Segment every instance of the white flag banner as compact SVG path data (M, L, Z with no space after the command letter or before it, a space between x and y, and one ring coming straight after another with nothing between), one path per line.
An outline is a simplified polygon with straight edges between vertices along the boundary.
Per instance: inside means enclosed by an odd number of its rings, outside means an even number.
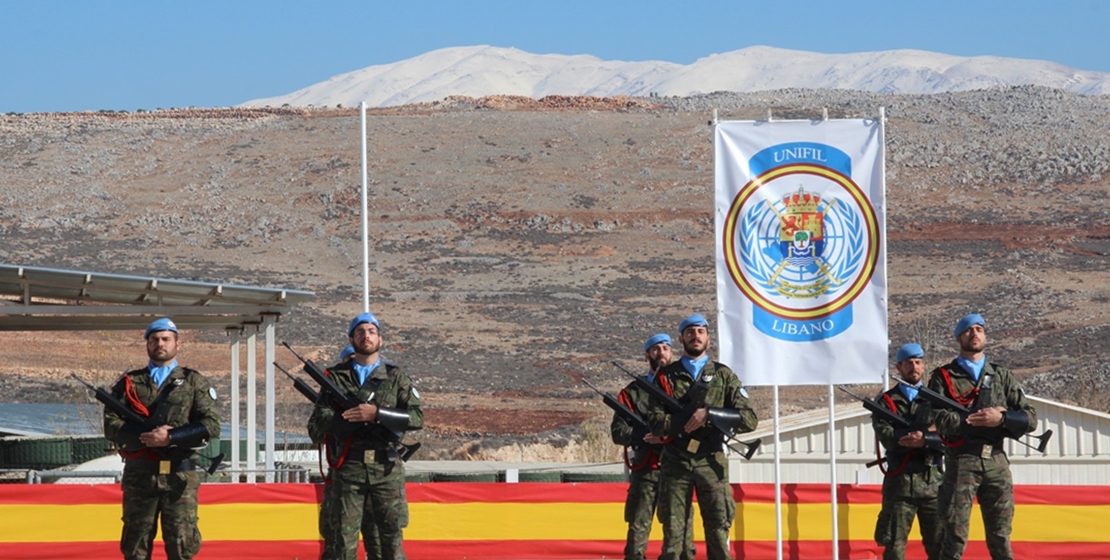
M720 360L733 367L747 385L798 385L880 383L887 370L887 318L883 133L880 119L809 121L735 121L719 123L715 129L715 160L718 312Z

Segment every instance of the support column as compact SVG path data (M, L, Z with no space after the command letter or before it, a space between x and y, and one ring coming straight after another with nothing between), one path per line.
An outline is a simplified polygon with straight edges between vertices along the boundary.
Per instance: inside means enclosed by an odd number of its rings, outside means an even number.
M275 358L275 324L278 316L274 314L264 314L262 323L265 334L265 451L265 466L266 472L265 479L266 483L273 483L275 479L275 376L275 370L274 364Z
M241 328L228 328L227 333L230 340L229 344L230 350L231 373L230 384L230 417L229 424L230 432L229 436L231 447L230 451L231 483L238 483L241 468L240 461L240 408L240 342Z
M256 422L257 416L256 359L257 333L258 325L248 325L247 352L247 413L246 431L247 445L246 460L247 482L253 483L257 482L257 429Z

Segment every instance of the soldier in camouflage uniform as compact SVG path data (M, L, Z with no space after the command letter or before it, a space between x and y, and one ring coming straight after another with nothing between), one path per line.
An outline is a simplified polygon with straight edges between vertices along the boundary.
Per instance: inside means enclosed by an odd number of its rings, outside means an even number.
M673 438L664 448L660 462L659 514L664 530L662 560L674 560L685 556L683 545L692 529L690 522L693 494L696 493L705 533L708 560L731 559L729 537L735 510L723 433L708 423L710 413L729 416L737 422L736 433L750 432L757 427L757 419L741 382L728 366L709 359L710 335L705 317L695 314L681 322L679 332L685 355L680 360L662 368L655 382L687 408L675 413L654 402L648 411L648 421L655 435Z
M659 459L664 439L645 431L640 431L618 414L614 414L611 426L612 442L625 447L625 463L629 470L630 483L625 505L624 518L629 525L624 554L626 560L644 560L657 503L657 490L659 479ZM662 333L650 337L644 344L645 357L649 366L648 381L653 383L656 372L673 361L670 336ZM627 385L618 395L619 402L642 417L649 406L651 396L634 382ZM688 534L687 550L693 551L692 534Z
M878 415L872 415L872 424L878 438L886 450L882 499L882 507L876 527L876 542L884 547L883 560L902 560L905 555L906 544L916 516L919 521L923 544L929 560L936 560L939 547L939 528L937 516L937 500L941 479L940 464L942 460L944 446L929 419L932 409L926 401L917 397L924 373L923 350L919 344L912 343L901 346L896 355L896 368L904 382L879 395L875 402L912 423L911 429L897 428L889 421Z
M955 560L961 557L968 541L970 516L974 500L978 498L985 528L987 547L993 560L1013 560L1010 537L1014 512L1013 486L1009 460L1002 448L1003 437L1018 438L1033 430L1037 422L1036 411L1026 398L1017 380L1007 368L987 361L984 352L986 345L985 323L979 314L970 314L958 321L954 334L961 351L952 362L933 371L929 383L930 388L971 408L973 412L964 419L958 412L936 408L933 418L938 431L949 441L945 459L945 472L939 499L939 512L942 523L941 559Z
M378 319L372 313L363 313L351 321L348 331L350 342L355 351L354 358L332 366L327 373L341 389L364 403L337 414L329 402L318 402L308 423L308 430L313 442L325 444L329 470L325 500L321 507L321 525L324 541L323 559L356 559L358 551L358 535L362 531L368 557L390 560L404 559L403 530L408 522L404 467L395 432L420 429L423 425L423 414L419 395L410 378L397 367L381 359L382 338ZM374 545L374 528L377 532L378 549Z
M122 477L123 527L120 548L126 560L145 560L151 557L160 514L166 556L171 560L192 559L201 548L201 536L198 529L197 496L200 480L194 461L196 449L219 437L220 420L216 407L216 394L205 377L194 370L179 366L176 358L181 346L177 326L170 319L158 319L147 327L144 334L149 362L147 367L125 373L110 390L113 395L139 415L150 419L145 426L128 423L116 413L106 409L103 418L105 437L116 444L126 461Z

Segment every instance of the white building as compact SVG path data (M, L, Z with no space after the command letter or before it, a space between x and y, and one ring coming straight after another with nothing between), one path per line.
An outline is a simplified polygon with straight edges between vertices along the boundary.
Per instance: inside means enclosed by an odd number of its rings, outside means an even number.
M1037 410L1038 426L1034 436L1052 429L1052 435L1043 454L1014 440L1006 439L1006 450L1011 460L1015 484L1110 485L1110 414L1027 395ZM825 408L779 418L781 452L781 483L829 483L831 471L829 453L829 410ZM871 426L871 415L859 402L852 400L835 406L836 477L839 484L880 484L883 476L878 467L867 468L865 464L876 459L876 438ZM735 482L774 483L773 421L766 419L760 421L759 430L739 438L745 441L761 438L763 444L749 462L734 454L730 458L730 481ZM1036 447L1040 442L1027 436L1023 440Z

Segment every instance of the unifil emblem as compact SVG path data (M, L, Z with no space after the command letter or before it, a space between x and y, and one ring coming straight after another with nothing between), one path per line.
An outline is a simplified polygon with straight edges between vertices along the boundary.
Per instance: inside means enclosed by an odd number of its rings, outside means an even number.
M725 258L732 280L754 305L754 325L763 332L786 340L814 340L834 336L852 323L851 303L869 281L878 255L876 217L873 208L850 178L834 169L806 163L785 165L771 169L755 178L741 189L732 204L725 224L724 239Z

